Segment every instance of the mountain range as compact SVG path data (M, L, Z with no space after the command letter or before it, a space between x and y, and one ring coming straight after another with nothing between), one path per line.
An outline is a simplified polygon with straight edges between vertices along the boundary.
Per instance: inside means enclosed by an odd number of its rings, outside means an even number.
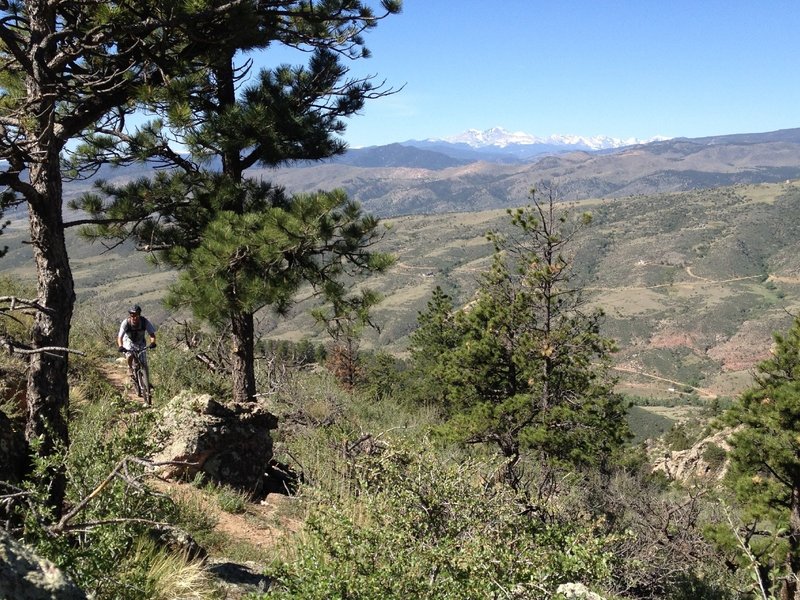
M283 185L291 192L307 192L319 189L343 188L369 211L381 216L484 210L525 204L529 188L542 180L558 185L564 199L610 198L705 189L728 185L779 182L800 177L800 128L761 133L738 134L693 138L674 138L627 145L621 140L594 141L600 149L580 149L590 143L584 138L539 140L512 135L498 138L498 130L441 140L412 141L352 150L337 158L319 163L303 163L279 169L255 169L254 174Z
M324 189L342 188L369 212L382 217L487 210L526 204L529 190L542 181L557 185L564 200L625 197L687 191L739 184L776 183L800 177L800 128L761 133L734 134L696 138L657 139L650 141L624 140L608 137L552 136L545 138L495 128L485 131L471 130L447 139L415 140L348 150L345 154L320 162L302 162L279 168L255 168L249 174L285 186L289 192L308 192ZM151 166L134 165L122 168L103 167L98 176L118 184L153 173ZM66 181L64 190L66 200L92 189L92 181ZM6 215L12 219L25 217L24 205Z
M464 146L474 149L481 149L494 152L499 155L504 152L517 157L531 157L543 154L557 153L576 150L593 151L612 149L655 141L666 138L658 137L647 140L640 140L635 138L623 139L606 136L553 135L545 137L536 136L523 132L511 132L501 127L495 127L484 131L470 129L460 134L444 138L434 138L423 140L409 140L403 144L418 147L441 147L446 151L448 146Z

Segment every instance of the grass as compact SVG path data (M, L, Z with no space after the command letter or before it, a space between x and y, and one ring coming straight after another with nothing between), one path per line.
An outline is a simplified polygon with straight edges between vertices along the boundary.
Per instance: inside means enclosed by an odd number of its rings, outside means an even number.
M692 420L702 416L705 410L701 407L683 406L649 406L640 408L644 410L660 417L666 418L673 422L684 422Z
M221 598L216 585L200 560L191 560L182 555L167 552L159 548L151 540L139 539L128 560L123 562L122 576L124 577L126 567L134 573L145 568L143 596L155 600L201 600L216 597Z
M649 410L645 407L633 406L629 409L628 416L628 423L631 429L633 435L632 444L639 444L645 440L661 436L669 430L675 421L667 416L661 415Z
M210 496L214 498L219 508L225 512L232 514L242 514L246 512L247 506L252 500L252 496L250 494L227 485L221 484L207 483L204 489Z

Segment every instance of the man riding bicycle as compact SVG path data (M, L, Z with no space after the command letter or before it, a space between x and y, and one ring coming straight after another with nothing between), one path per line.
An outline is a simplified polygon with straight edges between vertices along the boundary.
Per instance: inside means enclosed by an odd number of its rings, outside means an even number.
M129 316L121 322L117 339L119 352L126 352L129 376L133 377L133 362L134 358L132 352L134 350L143 348L146 343L146 335L149 335L151 349L156 347L156 329L150 321L141 315L141 307L137 304L129 308Z

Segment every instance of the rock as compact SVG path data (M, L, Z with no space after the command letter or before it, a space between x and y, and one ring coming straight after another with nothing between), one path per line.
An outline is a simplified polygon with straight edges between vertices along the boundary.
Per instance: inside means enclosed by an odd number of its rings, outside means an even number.
M181 465L167 465L162 468L161 475L168 479L193 479L197 473L202 472L211 480L253 493L259 493L270 487L267 474L273 455L273 442L269 431L277 428L277 418L259 403L235 404L222 404L207 394L199 395L184 391L173 398L162 410L156 434L163 449L152 457L155 462L172 462L189 463Z
M556 593L563 595L566 599L599 600L605 600L602 596L591 591L584 585L580 583L566 583L558 586Z
M718 464L709 464L706 458L708 448L716 446L726 453L732 449L727 441L736 429L727 428L701 440L687 450L667 452L662 456L654 460L653 470L663 472L671 479L686 483L694 479L718 480L723 478L727 471L727 457Z
M87 596L50 561L37 557L30 549L15 540L7 533L0 529L0 598L7 600L86 600Z
M159 526L150 531L150 536L156 544L172 553L181 555L192 561L199 560L205 561L208 557L208 553L189 533L179 528Z
M269 589L270 579L261 573L263 569L254 563L242 564L222 561L220 562L213 562L207 565L208 571L217 578L218 583L225 589L225 598L232 600L255 594L263 594Z

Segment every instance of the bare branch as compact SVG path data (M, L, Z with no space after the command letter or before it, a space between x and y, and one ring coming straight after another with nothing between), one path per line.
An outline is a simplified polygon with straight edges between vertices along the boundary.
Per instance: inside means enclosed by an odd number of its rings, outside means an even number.
M30 307L42 312L48 313L52 313L54 309L50 309L41 305L38 300L30 300L21 298L14 296L0 296L0 302L9 302L9 308L0 308L0 310L11 310L9 311L20 310L17 306L18 304L23 306Z
M138 523L150 525L167 529L176 529L171 524L164 522L141 518L115 518L103 520L90 521L70 526L66 526L57 531L52 530L53 533L66 533L87 532L98 527L109 525L113 525L129 523Z
M27 355L49 353L70 353L85 356L85 353L81 351L64 347L56 347L54 346L38 348L32 348L26 345L23 345L7 337L0 337L0 347L6 349L9 354L16 354Z
M132 463L151 469L156 467L168 465L187 465L196 466L197 463L190 463L174 461L156 462L135 457L126 457L121 459L101 483L96 486L94 490L73 507L68 513L64 514L58 523L50 528L51 533L57 534L67 531L73 531L105 525L130 522L151 524L172 527L168 524L155 522L147 519L125 518L101 520L88 522L72 526L68 525L69 521L86 508L91 501L96 497L116 478L120 478L128 484L141 489L140 479L145 476L145 473L133 476L129 473L128 466Z
M750 566L753 570L753 577L758 583L760 593L763 600L768 600L769 596L765 588L758 565L758 561L751 551L749 544L742 538L737 527L734 524L728 507L723 504L724 514L729 524L730 528L738 543L750 562Z

